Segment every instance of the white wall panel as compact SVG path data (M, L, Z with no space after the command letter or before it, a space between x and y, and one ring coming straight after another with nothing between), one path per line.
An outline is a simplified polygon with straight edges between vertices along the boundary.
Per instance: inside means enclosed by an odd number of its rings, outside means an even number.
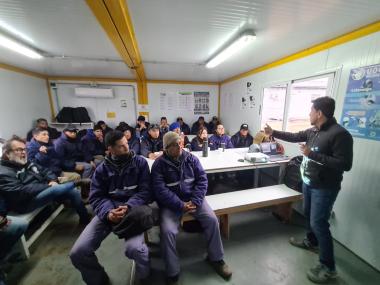
M168 84L148 83L149 105L149 109L150 115L149 120L152 122L159 122L161 116L166 116L169 122L169 123L175 121L178 116L182 116L185 122L191 127L192 123L196 121L200 115L194 115L194 111L185 111L173 110L167 111L160 110L160 93L166 93L191 92L210 92L210 109L209 114L204 114L205 119L207 122L211 120L212 116L216 116L218 112L218 85L202 85L180 84Z
M272 69L232 82L222 85L221 90L221 118L228 130L232 129L237 130L240 124L244 121L248 123L253 133L259 130L260 119L258 108L251 111L241 111L239 103L240 97L245 90L246 81L254 82L254 90L256 98L261 102L262 88L272 83L277 83L308 76L330 70L333 68L342 67L336 91L336 108L335 117L340 120L350 70L355 67L380 63L380 32L359 39ZM380 235L379 219L380 215L380 168L378 162L380 155L380 142L354 138L354 159L352 171L345 173L341 191L334 208L334 217L331 221L333 234L335 238L359 256L378 269L380 269L380 250L378 246ZM285 143L287 153L291 155L298 155L298 145ZM232 103L225 99L232 93Z
M118 83L102 85L101 83L98 84L108 88L112 88L114 93L115 97L111 99L85 98L76 97L74 91L75 87L79 87L84 86L83 83L63 84L57 83L57 98L54 90L51 90L56 104L58 96L59 107L77 107L82 106L87 108L90 118L95 122L101 120L103 120L112 127L117 126L120 121L124 121L134 126L135 124L136 116L135 93L138 93L134 83L130 83L116 84ZM115 118L107 118L107 112L115 112ZM127 103L127 107L121 107L121 100L126 100Z
M35 120L41 117L45 118L49 121L51 116L45 80L25 75L2 69L0 69L0 137L7 139L14 134L25 138L28 130L30 130L33 125Z

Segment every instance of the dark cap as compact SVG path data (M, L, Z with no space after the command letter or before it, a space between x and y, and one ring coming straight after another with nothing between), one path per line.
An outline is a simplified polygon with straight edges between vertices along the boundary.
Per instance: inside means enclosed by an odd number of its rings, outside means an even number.
M150 124L148 128L148 131L154 129L160 130L158 129L160 129L159 125L155 124Z
M183 118L181 117L177 117L177 121L176 119L177 123L179 121L183 121Z
M68 124L64 129L63 131L65 132L66 131L73 132L77 132L78 130L75 125L71 124Z
M145 123L145 117L141 115L139 116L138 117L137 121L144 121Z
M240 130L248 130L249 128L248 129L248 124L243 124L240 126Z

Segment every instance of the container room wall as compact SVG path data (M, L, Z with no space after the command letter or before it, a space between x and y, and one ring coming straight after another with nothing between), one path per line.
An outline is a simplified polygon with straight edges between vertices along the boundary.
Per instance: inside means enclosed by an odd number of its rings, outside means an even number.
M3 69L0 68L0 137L6 139L10 138L14 134L19 136L25 138L28 131L34 126L35 120L42 117L50 121L51 114L46 84L46 81L43 79Z
M259 130L260 124L259 105L261 104L263 88L274 84L315 75L340 68L340 74L338 78L336 91L333 95L336 100L336 106L335 117L340 121L348 81L349 73L352 68L380 63L380 33L378 32L361 38L277 67L234 81L223 84L221 88L221 118L228 130L236 131L242 122L247 122L253 134ZM378 244L380 237L380 229L378 220L380 216L380 168L377 161L380 156L380 142L364 139L354 138L354 158L352 171L344 173L342 189L337 199L331 224L334 238L380 271L380 250ZM253 90L257 104L255 109L245 110L240 110L240 98L246 91L246 82L253 82ZM297 145L285 143L286 153L294 156L299 154Z

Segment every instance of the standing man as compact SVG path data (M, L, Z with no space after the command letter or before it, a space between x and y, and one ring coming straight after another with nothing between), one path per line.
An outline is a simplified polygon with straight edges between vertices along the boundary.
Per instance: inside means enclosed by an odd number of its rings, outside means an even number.
M301 241L290 237L290 243L294 246L315 252L319 252L319 264L315 267L310 269L307 273L308 278L313 282L318 283L325 283L337 277L334 255L333 242L329 226L329 218L335 201L341 187L341 182L343 178L343 172L351 170L353 157L353 140L349 132L337 123L334 117L335 103L334 99L326 96L318 98L312 101L313 102L309 116L311 125L315 127L296 133L291 133L272 130L267 124L264 130L267 135L271 135L279 139L291 142L303 142L300 145L300 150L303 155L303 160L301 166L301 172L303 183L303 191L304 197L303 202L304 214L308 221L309 228L305 238Z
M98 285L109 284L109 278L103 267L99 263L97 258L95 252L100 246L102 241L110 234L113 225L118 224L130 210L149 203L153 200L150 189L150 176L148 164L145 159L130 152L127 140L122 132L118 131L111 131L106 136L105 141L107 149L109 152L105 159L97 168L93 176L89 201L96 215L84 230L74 245L71 251L70 256L72 263L81 273L82 277L86 284L93 285ZM142 284L149 284L146 280L150 273L149 252L147 247L144 242L144 238L143 233L125 240L125 255L136 262L136 274Z
M204 198L207 191L207 187L208 183L206 174L197 157L188 152L182 150L180 143L181 138L176 132L169 132L163 136L164 154L155 161L152 167L152 182L156 199L159 205L161 212L161 243L164 257L166 264L167 284L178 284L180 270L178 255L176 249L176 238L181 219L184 214L191 214L200 222L205 234L208 245L208 255L207 260L219 275L226 279L230 278L232 273L223 260L224 254L217 217Z

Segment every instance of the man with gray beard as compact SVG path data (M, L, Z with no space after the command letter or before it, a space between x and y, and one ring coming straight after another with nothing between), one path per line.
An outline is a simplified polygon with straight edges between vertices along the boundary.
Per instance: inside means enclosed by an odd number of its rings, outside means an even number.
M79 192L74 188L77 186L74 182L70 182L62 184L58 184L56 175L48 169L28 161L27 158L26 146L23 140L17 137L13 137L7 141L3 147L3 154L0 163L0 195L4 202L8 211L12 211L18 213L28 213L53 201L58 201L69 200L77 212L80 218L80 223L87 224L90 220L90 216L82 201Z

